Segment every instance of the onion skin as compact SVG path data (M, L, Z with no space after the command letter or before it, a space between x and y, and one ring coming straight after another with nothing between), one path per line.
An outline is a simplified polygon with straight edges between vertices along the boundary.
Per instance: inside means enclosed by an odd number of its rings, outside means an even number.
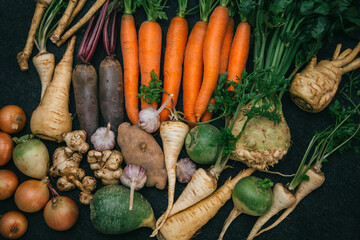
M3 200L8 198L12 196L14 193L17 187L19 182L17 177L16 174L9 170L5 169L1 170L0 171L0 200Z
M7 105L0 110L0 129L5 132L10 134L19 132L24 128L26 121L26 116L23 110L19 107L15 105Z
M64 231L70 228L75 224L77 220L79 215L79 211L77 206L75 202L71 199L65 196L59 196L53 198L49 200L45 207L44 212L44 218L47 225L51 228L58 231Z
M8 239L16 239L24 235L24 234L27 230L28 224L28 222L25 216L21 213L17 211L12 211L5 213L0 219L0 234L4 237Z
M49 190L47 186L48 182L48 178L41 181L37 180L30 180L26 181L19 185L15 193L14 198L16 204L18 208L22 211L30 213L39 211L44 207L50 198L50 194Z
M13 142L11 138L7 133L1 132L0 133L0 166L2 166L9 162L12 156L12 151L13 153L14 146Z

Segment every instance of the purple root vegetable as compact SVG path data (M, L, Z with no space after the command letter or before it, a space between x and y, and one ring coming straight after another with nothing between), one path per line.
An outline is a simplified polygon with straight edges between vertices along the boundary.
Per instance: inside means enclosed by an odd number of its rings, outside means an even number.
M117 9L113 8L111 12L108 16L105 21L103 32L103 37L104 47L107 54L107 57L101 62L99 70L99 94L100 106L101 114L103 118L105 123L111 123L111 130L117 133L117 129L119 125L123 122L124 118L124 96L122 67L118 60L115 57L116 37L117 39L116 28L116 21Z
M87 135L87 140L90 144L90 138L99 126L99 114L98 91L98 82L95 68L89 63L93 55L104 24L109 0L102 6L99 16L95 24L95 16L91 19L82 39L78 53L78 58L80 62L75 68L73 72L72 79L75 97L76 111L80 124L80 128L86 131Z

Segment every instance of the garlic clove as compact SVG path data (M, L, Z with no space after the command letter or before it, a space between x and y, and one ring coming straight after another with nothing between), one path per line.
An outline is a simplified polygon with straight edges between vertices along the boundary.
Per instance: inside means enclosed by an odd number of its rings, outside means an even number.
M132 210L133 204L133 200L134 192L135 190L139 190L144 187L145 184L147 179L145 172L145 170L142 166L132 165L131 164L125 167L123 172L120 176L120 180L123 185L127 187L130 187L130 201L129 210Z
M159 129L160 125L160 117L156 109L152 107L148 107L140 111L139 116L138 126L145 131L149 133L153 133Z
M191 179L196 170L196 164L188 158L184 158L179 160L178 160L177 164L176 171L177 180L181 183L188 183Z
M173 94L170 94L169 96L162 106L157 110L155 108L151 107L146 108L140 111L139 116L138 126L142 129L148 133L153 133L159 129L161 123L160 120L160 115L159 115L166 106L173 96Z
M110 150L114 148L115 144L115 133L109 129L111 126L109 122L107 126L108 127L101 127L97 129L95 133L91 136L91 142L93 145L95 149L95 150L100 151Z

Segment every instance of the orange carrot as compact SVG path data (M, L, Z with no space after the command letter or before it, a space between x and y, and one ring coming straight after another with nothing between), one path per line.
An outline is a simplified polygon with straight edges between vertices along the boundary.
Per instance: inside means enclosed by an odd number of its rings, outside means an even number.
M201 122L205 122L211 120L212 118L213 112L210 112L206 111L201 118ZM211 98L209 103L211 103L215 104L215 98Z
M176 107L180 88L182 72L182 67L184 58L184 54L187 40L188 32L188 27L185 15L187 0L179 0L179 9L178 16L174 17L171 21L168 30L167 34L165 55L164 62L164 89L167 93L164 92L162 98L162 104L166 101L169 93L174 95L172 99L166 106L171 109L173 108L173 103ZM160 114L160 121L164 121L169 118L170 112L168 109L164 109Z
M147 15L147 21L143 22L140 27L139 32L139 61L141 77L141 84L147 85L151 80L151 71L154 70L155 74L159 76L160 70L161 49L162 39L162 33L160 25L156 22L157 18L166 19L167 18L164 12L161 12L165 6L161 5L161 0L149 0L147 1L142 1L142 5ZM141 98L141 109L153 106L156 110L159 103L155 102L151 105L145 102Z
M250 25L246 22L241 22L238 26L233 40L230 52L228 70L228 80L232 80L238 82L237 77L241 79L241 74L244 69L245 68L249 52L250 44ZM233 89L232 85L229 89Z
M221 49L220 58L220 71L219 73L221 74L226 72L228 68L229 56L232 43L234 34L234 21L233 17L229 17L229 22L228 20L227 28L222 45Z
M188 40L185 52L184 62L183 85L183 109L186 120L192 122L196 122L194 110L195 104L201 85L203 74L203 46L207 27L208 23L208 18L211 11L213 1L201 0L199 1L200 15L200 20L193 27Z
M122 54L123 58L124 72L124 86L125 106L128 118L134 125L138 125L139 116L138 103L139 101L137 95L138 91L139 65L139 58L137 36L133 14L131 7L131 0L130 3L130 8L126 8L129 5L125 5L125 10L124 14L121 21L121 37L120 35Z
M222 44L224 38L229 17L229 10L226 6L227 1L221 1L221 5L215 8L211 15L205 37L204 46L203 56L204 62L204 73L203 80L196 102L194 112L195 110L195 116L198 122L205 111L206 112L212 93L215 90L220 69L220 52Z

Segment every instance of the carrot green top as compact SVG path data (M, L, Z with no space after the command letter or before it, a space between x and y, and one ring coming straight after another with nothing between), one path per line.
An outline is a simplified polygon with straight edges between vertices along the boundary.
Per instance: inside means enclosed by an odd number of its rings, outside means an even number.
M226 7L227 7L228 3L229 5L230 0L220 0L220 5Z
M124 14L128 14L131 15L135 12L136 8L140 6L141 4L141 0L123 0L124 8Z
M180 17L184 18L187 13L186 10L188 1L186 0L178 0L178 3L179 7L178 14L176 14Z
M164 3L162 3L162 0L142 0L141 4L146 12L148 22L149 21L157 21L157 19L163 19L167 20L167 17L164 11L163 11L165 7L166 7Z
M199 7L200 17L201 21L208 22L210 14L215 7L215 3L214 5L215 0L199 0Z

